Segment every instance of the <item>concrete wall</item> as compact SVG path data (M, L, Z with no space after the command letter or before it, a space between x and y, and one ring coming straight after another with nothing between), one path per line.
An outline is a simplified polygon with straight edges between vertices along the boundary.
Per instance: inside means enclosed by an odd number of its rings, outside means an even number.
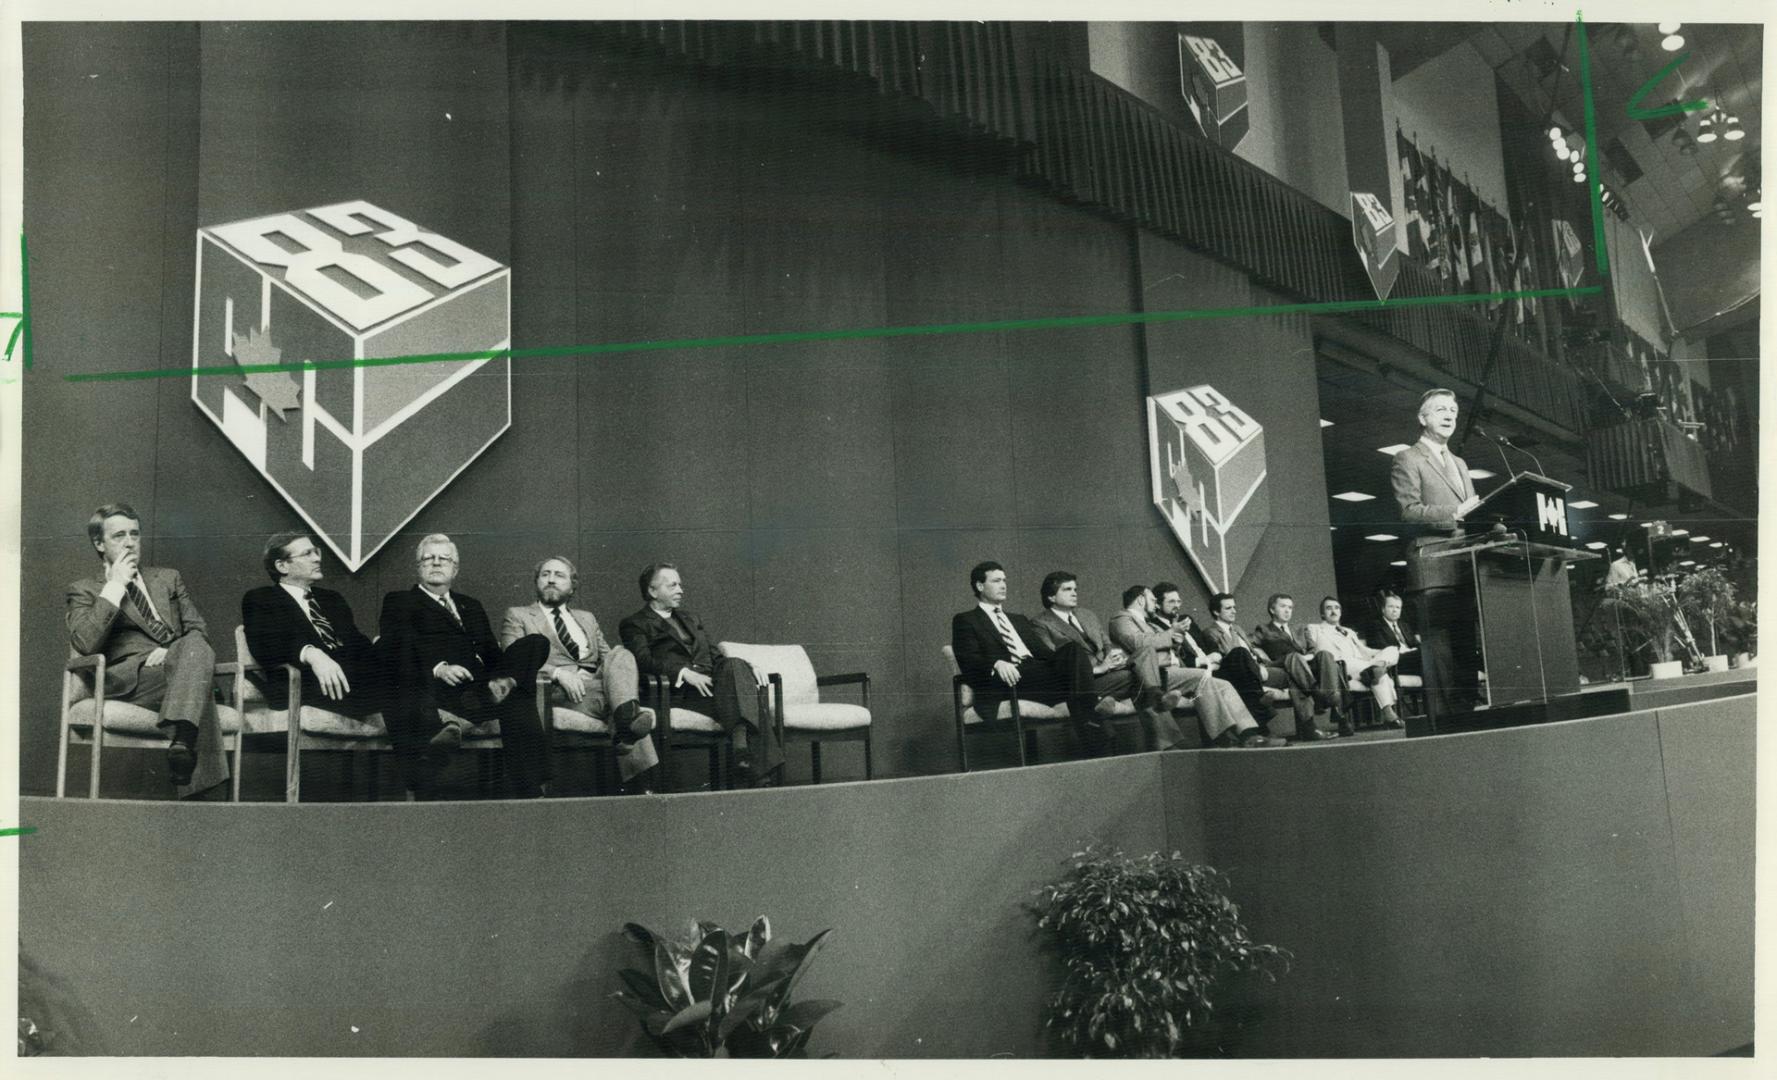
M1246 67L1252 128L1237 150L1238 155L1346 217L1350 216L1350 189L1347 182L1343 124L1340 112L1337 56L1312 22L1272 23L1245 23Z
M781 936L837 931L798 993L846 1003L819 1027L811 1049L852 1058L1048 1055L1039 1012L1055 972L1021 907L1086 841L1109 841L1133 853L1172 849L1225 870L1255 938L1290 948L1295 960L1276 986L1236 985L1221 1000L1225 1051L1246 1057L1685 1056L1715 1054L1752 1042L1754 697L1740 697L1612 717L1459 736L1254 753L1171 753L944 777L734 793L517 803L241 807L25 798L21 816L39 831L20 842L20 946L94 1019L82 1045L114 1055L603 1055L647 1053L628 1014L607 997L633 956L618 931L630 919L665 930L699 917L735 926L767 913Z

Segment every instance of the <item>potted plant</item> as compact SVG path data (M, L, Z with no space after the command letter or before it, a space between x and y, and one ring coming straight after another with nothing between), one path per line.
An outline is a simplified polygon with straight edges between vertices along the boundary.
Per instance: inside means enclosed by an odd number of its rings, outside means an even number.
M1684 662L1678 658L1681 648L1688 658L1696 658L1696 649L1672 586L1659 581L1636 580L1606 587L1604 604L1614 609L1622 618L1625 628L1632 628L1643 638L1635 650L1648 649L1653 657L1649 672L1655 679L1674 678L1683 674Z
M1226 878L1211 867L1189 863L1178 852L1135 857L1090 847L1073 855L1069 872L1058 882L1040 888L1032 910L1062 962L1065 974L1047 1005L1046 1024L1074 1049L1093 1057L1172 1058L1188 1047L1190 1034L1203 1028L1211 1017L1216 994L1231 976L1251 972L1272 980L1291 954L1279 947L1253 941L1227 891Z
M1731 667L1744 668L1750 666L1757 651L1757 601L1742 601L1735 603L1724 621L1722 633L1725 648L1731 653Z
M745 934L735 935L712 923L697 921L687 939L667 939L636 923L625 924L625 933L644 949L649 970L623 969L618 973L626 988L611 995L635 1013L648 1036L670 1057L804 1057L815 1022L842 1005L834 1000L789 1001L792 990L832 931L827 929L801 945L772 940L769 921L761 915Z
M1728 657L1722 653L1716 631L1718 625L1726 622L1729 614L1734 610L1734 584L1718 567L1706 566L1688 573L1678 580L1677 592L1679 609L1691 623L1705 629L1710 653L1703 658L1703 664L1711 671L1728 671Z

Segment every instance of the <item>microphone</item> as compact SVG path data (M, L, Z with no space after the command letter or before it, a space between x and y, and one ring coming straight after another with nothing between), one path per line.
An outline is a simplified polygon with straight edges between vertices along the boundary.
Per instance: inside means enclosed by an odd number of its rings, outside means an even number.
M1473 430L1484 438L1496 444L1496 451L1500 453L1505 470L1506 475L1508 479L1516 473L1511 467L1502 447L1511 444L1502 437L1491 434L1477 424Z

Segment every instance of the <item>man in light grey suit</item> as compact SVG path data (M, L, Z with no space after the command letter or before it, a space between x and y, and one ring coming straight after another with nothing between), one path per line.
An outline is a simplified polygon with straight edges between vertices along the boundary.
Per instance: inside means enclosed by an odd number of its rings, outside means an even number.
M588 611L567 606L577 590L577 569L564 555L543 559L533 572L537 602L507 609L500 634L502 649L530 634L542 635L550 644L549 657L538 673L556 685L572 710L608 722L612 732L620 776L629 791L645 791L651 788L648 771L658 763L658 753L649 735L656 721L653 710L640 706L638 699L639 676L634 655L625 647L608 644L594 616Z
M207 638L207 627L176 570L139 566L141 535L139 515L126 503L111 503L97 509L88 521L88 537L104 566L101 575L68 585L66 623L72 651L81 655L102 654L107 659L104 690L108 699L159 710L159 726L171 736L166 758L169 772L180 798L198 794L227 780L229 772L220 724L212 694L215 654Z
M1157 686L1167 694L1162 700L1162 710L1176 742L1182 735L1170 714L1181 694L1195 695L1195 704L1207 744L1218 747L1263 747L1278 745L1264 735L1233 685L1214 675L1215 662L1205 655L1201 662L1171 664L1171 655L1187 641L1188 630L1180 623L1168 631L1153 631L1149 618L1155 606L1153 590L1137 584L1123 591L1124 609L1112 618L1108 630L1113 642L1143 660L1137 670L1147 672L1151 664Z
M1459 408L1454 392L1439 388L1424 393L1418 410L1421 438L1394 456L1390 481L1403 521L1415 533L1408 551L1408 597L1416 602L1427 662L1425 674L1428 723L1434 726L1438 714L1449 711L1457 704L1453 694L1458 685L1472 682L1475 614L1466 564L1459 558L1430 558L1437 546L1461 534L1462 519L1480 503L1465 461L1447 445L1455 431Z

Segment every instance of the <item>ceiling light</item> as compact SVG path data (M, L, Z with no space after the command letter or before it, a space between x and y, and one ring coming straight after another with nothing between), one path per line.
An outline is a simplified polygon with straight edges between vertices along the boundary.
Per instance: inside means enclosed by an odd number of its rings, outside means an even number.
M1364 539L1368 540L1382 542L1386 542L1398 540L1400 538L1392 534L1380 533L1367 535Z
M1467 470L1469 478L1476 480L1483 480L1493 478L1496 474L1487 469L1479 468L1471 468Z
M1675 21L1666 21L1657 24L1657 28L1662 35L1671 35L1677 33L1683 23Z
M1730 116L1727 121L1727 128L1723 136L1729 141L1737 141L1744 138L1745 133L1737 116Z
M1555 156L1559 158L1563 161L1566 161L1570 155L1567 152L1567 147L1563 146L1557 146L1555 149Z
M1322 429L1329 427L1334 426L1334 422L1322 418L1319 421L1319 425Z
M1594 501L1588 499L1586 500L1580 500L1567 503L1568 508L1573 509L1588 509L1595 508L1598 504Z
M1715 548L1720 548L1724 546L1722 542L1716 541L1718 542L1712 542L1708 547Z
M1668 535L1672 537L1684 537L1689 535L1689 530L1680 528L1681 529L1671 529Z
M1603 549L1607 546L1605 542L1601 541L1593 541L1587 543L1584 545L1587 549L1594 550L1599 550Z
M1559 143L1562 139L1563 135L1562 129L1558 126L1554 126L1549 129L1549 138L1553 142Z
M1754 213L1761 211L1762 207L1762 199L1756 198L1747 204L1747 208Z
M1679 566L1695 566L1696 562L1693 560L1683 560L1678 563Z
M1573 177L1573 182L1582 184L1586 182L1587 178L1586 174L1583 172L1576 172Z
M1406 560L1397 560L1390 562L1389 566L1401 567L1405 567L1407 564Z
M1664 37L1661 42L1662 49L1669 52L1674 52L1683 47L1685 43L1685 39L1680 35L1676 33L1671 33Z
M1374 500L1377 496L1357 491L1348 491L1331 496L1335 499L1355 503Z
M1399 443L1378 448L1378 452L1392 457L1402 451L1409 448L1407 444L1397 444Z
M1611 520L1622 521L1627 519L1628 515L1624 513L1613 513L1608 515Z
M1692 542L1704 542L1710 540L1710 537L1706 535L1695 535L1691 537Z

